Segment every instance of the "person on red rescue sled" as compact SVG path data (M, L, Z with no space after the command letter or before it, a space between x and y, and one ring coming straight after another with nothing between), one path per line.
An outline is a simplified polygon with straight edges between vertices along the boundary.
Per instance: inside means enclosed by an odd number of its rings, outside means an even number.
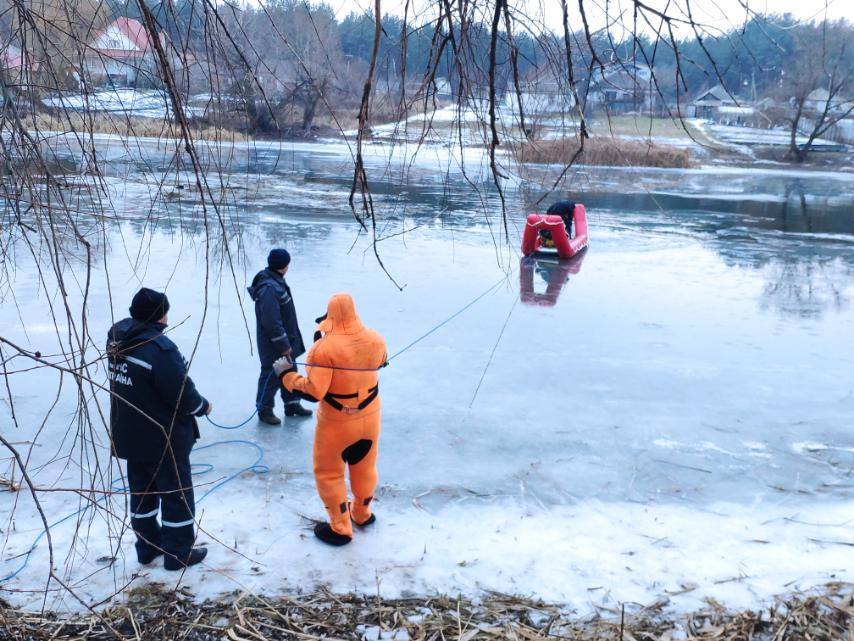
M286 388L311 401L320 401L313 452L316 485L329 517L329 523L318 523L313 531L320 540L331 545L340 546L351 542L354 525L362 528L375 522L371 504L377 481L376 461L380 423L380 399L378 389L378 371L386 362L387 354L385 342L380 334L363 326L357 314L351 295L341 293L333 296L329 301L326 315L319 318L314 344L307 355L306 376L300 376L289 357L280 358L272 366ZM345 471L348 466L353 502L348 501Z
M568 239L572 238L571 230L574 220L575 202L568 200L560 200L552 204L546 212L546 215L553 215L560 216L564 223L566 231L566 235ZM543 241L543 246L553 248L555 245L550 231L546 229L540 229L539 234Z
M137 538L136 549L138 560L143 565L150 564L163 553L165 570L179 570L198 563L206 557L207 548L193 548L195 506L189 454L199 434L196 418L210 413L212 404L199 394L187 371L187 364L177 347L163 332L168 322L169 302L165 294L143 287L133 298L129 318L118 321L108 332L107 348L110 388L110 428L114 456L125 460L130 497L131 524Z

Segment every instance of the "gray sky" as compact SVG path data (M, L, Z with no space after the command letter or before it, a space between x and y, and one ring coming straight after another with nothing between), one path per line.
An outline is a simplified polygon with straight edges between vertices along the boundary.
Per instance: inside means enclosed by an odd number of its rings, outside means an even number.
M854 1L850 0L643 0L646 5L661 9L669 6L669 14L675 16L687 16L688 1L695 21L703 23L711 29L726 29L741 24L753 13L792 13L795 17L805 20L828 18L832 19L845 18L854 23ZM588 19L593 29L603 28L610 21L612 30L618 33L623 29L630 29L632 22L632 0L584 0ZM561 24L561 6L559 0L508 0L512 11L530 16L535 24L544 24L557 30ZM372 11L373 4L372 0L326 0L341 18L351 11ZM384 13L403 14L404 0L383 0L382 7ZM435 0L411 0L411 7L416 7L418 15L434 12ZM568 0L572 28L581 28L582 24L577 8L578 0ZM639 24L639 28L649 31L651 27ZM677 35L689 35L685 32Z

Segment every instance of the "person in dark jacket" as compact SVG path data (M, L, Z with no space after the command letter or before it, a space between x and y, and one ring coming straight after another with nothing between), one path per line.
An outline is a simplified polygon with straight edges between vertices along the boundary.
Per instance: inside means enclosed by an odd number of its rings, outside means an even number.
M291 417L302 417L311 416L312 412L300 404L300 397L281 386L272 369L273 362L283 356L287 356L294 360L305 353L305 345L298 325L295 307L290 288L284 278L290 263L290 255L285 249L277 248L270 251L268 258L268 267L256 274L248 291L255 304L257 344L261 368L256 399L259 420L270 425L278 425L282 422L274 413L275 394L278 388L285 405L285 415Z
M552 204L547 210L546 215L555 215L560 216L564 223L566 231L567 238L571 240L572 236L571 230L574 219L575 202L568 200L560 200ZM545 245L553 247L554 244L550 230L540 230L539 234L543 239Z
M201 396L187 373L187 364L175 344L163 333L168 320L169 303L165 294L143 288L134 296L130 309L131 316L116 323L108 332L107 352L111 395L110 422L113 451L118 458L126 460L130 501L131 523L137 538L136 550L139 563L148 564L164 553L164 567L168 570L179 570L198 563L207 555L207 548L193 548L195 507L189 455L199 434L196 418L211 412L211 403Z

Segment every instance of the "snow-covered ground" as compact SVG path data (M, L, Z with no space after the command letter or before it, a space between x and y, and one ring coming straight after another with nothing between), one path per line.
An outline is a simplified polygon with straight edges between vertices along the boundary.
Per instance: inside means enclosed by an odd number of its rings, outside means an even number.
M165 92L154 90L145 90L129 88L104 88L88 92L66 92L43 98L42 102L45 106L69 111L86 112L103 112L131 117L140 117L164 120L172 116L172 108ZM188 113L197 113L199 109L192 107L187 107Z
M779 146L788 147L790 143L790 132L780 128L762 129L747 127L723 125L706 123L703 128L715 139L737 146ZM817 151L828 150L843 150L846 146L828 139L818 138L812 142L812 149ZM799 145L805 144L808 138L804 136L798 136L796 140Z
M157 158L138 160L127 149L104 150L107 194L122 219L97 246L89 306L94 358L113 317L123 317L133 292L142 284L168 291L175 339L189 357L198 333L202 335L190 370L201 392L214 401L216 421L236 424L252 411L257 365L242 314L253 317L243 289L272 245L286 245L295 257L289 275L306 339L331 293L351 291L366 323L384 334L393 353L501 281L500 285L472 308L393 361L380 377L384 408L376 524L345 549L328 549L314 540L305 517L323 517L311 474L312 420L225 432L203 423L201 446L244 438L196 452L193 462L214 464L214 470L197 476L198 496L255 462L260 445L269 473L245 472L207 496L199 504L200 539L212 549L204 565L179 580L201 598L236 589L272 593L324 584L336 589L394 594L495 590L559 600L577 608L669 597L682 610L710 595L731 606L752 606L778 593L831 580L854 580L851 417L854 413L854 341L854 228L839 213L851 208L852 180L758 174L753 181L729 174L585 169L569 177L590 202L591 248L575 272L559 272L549 260L521 268L515 246L493 245L498 206L484 179L471 184L427 161L403 176L378 153L368 161L382 222L379 249L391 275L406 287L399 292L382 272L346 208L350 166L345 145L254 146L234 154L234 172L219 185L229 236L238 215L243 235L233 283L221 249L206 256L202 217L186 174L155 185ZM13 428L4 389L3 435L30 457L34 481L44 489L89 486L92 464L80 452L97 452L104 467L96 483L102 490L121 478L118 465L107 466L104 434L77 434L75 389L68 378L42 429L60 382L58 375L41 369L9 377L18 426ZM118 528L126 514L122 495L110 498L111 519L100 504L80 517L81 539L73 546L77 517L51 528L58 572L90 604L131 583L179 581L177 576L135 563L131 534ZM32 255L17 253L12 290L0 309L0 336L51 356L68 328L52 322ZM0 493L0 577L18 566L41 526L28 494ZM49 553L43 540L20 575L0 586L0 598L28 607L41 608ZM89 503L72 492L45 492L39 496L52 523ZM511 234L517 234L531 200L524 190L510 189ZM538 293L566 279L554 306L519 303L520 291ZM782 208L788 186L814 207L807 211ZM61 590L53 590L48 607L81 607ZM80 250L70 247L66 275L81 274ZM730 204L739 192L757 208L742 212ZM792 228L787 216L808 216L811 228ZM75 282L68 301L79 318L80 296ZM207 263L214 270L207 296L203 287ZM10 474L9 461L0 459L0 477Z
M454 104L434 109L430 105L425 112L416 112L404 120L371 126L372 140L387 141L421 141L444 146L459 145L461 137L464 145L488 145L491 138L489 106L487 102L470 101L462 106ZM536 129L539 138L548 140L576 136L579 129L571 114L565 117L552 113L538 113L534 111L525 113L526 127ZM518 110L503 103L496 106L495 117L497 128L503 141L512 140L519 142L524 140ZM356 130L350 130L345 135L355 136Z

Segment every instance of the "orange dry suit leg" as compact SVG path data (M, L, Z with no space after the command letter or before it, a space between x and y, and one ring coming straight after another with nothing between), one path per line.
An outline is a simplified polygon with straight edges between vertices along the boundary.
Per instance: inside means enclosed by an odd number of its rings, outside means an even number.
M356 523L365 523L371 516L371 504L378 478L376 466L378 448L377 443L380 431L380 413L376 412L364 418L342 421L319 417L314 442L314 472L318 492L328 514L331 528L338 534L352 536L351 514ZM345 478L345 468L349 468L350 485L353 493L353 502L350 506Z

